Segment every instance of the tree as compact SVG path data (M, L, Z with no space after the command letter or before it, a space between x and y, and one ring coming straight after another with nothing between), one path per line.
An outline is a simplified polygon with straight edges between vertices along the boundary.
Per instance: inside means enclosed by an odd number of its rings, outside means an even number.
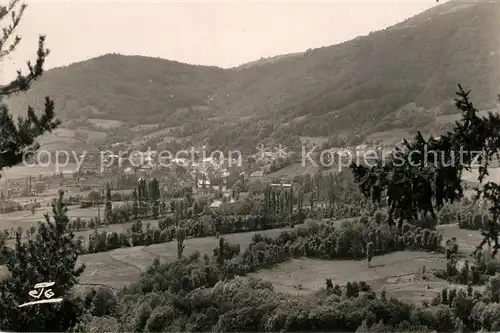
M177 244L177 255L179 259L182 257L184 249L185 249L184 241L186 237L186 233L184 229L178 226L176 234Z
M500 300L500 275L490 276L486 285L484 293L490 300L492 302L499 302Z
M136 218L137 218L139 214L139 210L138 197L137 189L133 189L132 194L133 199L132 208L132 213L135 219Z
M0 87L0 170L6 167L11 167L21 163L24 158L31 156L40 146L35 140L46 132L50 132L58 126L60 122L54 118L54 102L48 97L45 98L44 114L39 117L35 115L35 111L32 107L28 107L26 118L20 117L17 120L17 125L9 111L7 106L2 102L3 99L17 93L28 91L35 80L39 79L43 72L43 67L46 57L50 51L44 48L45 37L40 35L38 46L37 55L37 59L34 65L30 62L27 63L29 73L25 75L19 70L16 79L4 86ZM0 39L0 61L14 52L21 39L18 35L13 35L21 20L23 14L27 6L24 4L19 5L20 0L12 0L6 5L0 5L0 22L11 16L12 23L3 27Z
M35 185L35 192L36 194L40 194L44 192L45 190L45 184L42 182L37 182Z
M396 148L389 161L378 161L377 165L370 167L353 163L350 167L355 179L364 195L377 204L386 199L389 210L388 223L393 226L393 217L398 218L398 228L402 226L404 220L415 221L419 215L429 214L435 219L435 211L440 209L446 202L453 202L463 198L462 174L464 170L470 170L473 162L480 163L478 180L481 184L488 173L489 163L496 157L500 148L500 115L489 113L488 117L478 117L478 111L469 99L470 91L465 92L459 84L455 105L462 115L461 120L457 122L452 130L436 138L425 139L419 131L412 142L404 141L403 148ZM500 193L500 185L488 181L481 190L477 188L477 199L482 198L490 203L490 212L493 217L483 234L483 240L476 249L481 249L484 244L494 243L493 257L500 247L499 241Z
M16 233L16 243L13 250L3 249L3 255L6 259L6 265L11 274L8 278L0 282L0 328L19 332L32 331L66 331L74 326L80 318L83 309L80 301L71 297L71 290L78 282L78 278L85 269L84 265L77 267L76 263L80 250L72 232L68 232L67 226L69 222L67 215L67 209L63 202L63 191L61 191L58 199L53 208L53 223L47 213L45 217L46 221L38 225L37 233L27 242L23 241L21 232ZM55 296L64 298L61 303L34 305L18 308L19 305L29 300L29 292L36 284L42 282L54 282L52 289Z
M369 266L373 257L373 244L374 243L370 242L366 245L366 255L368 263Z
M87 198L88 200L93 202L101 200L101 194L97 191L91 191L90 193L89 191Z
M333 287L333 283L331 279L329 278L327 278L325 282L326 282L326 289L328 290L332 290L334 286Z
M112 199L110 186L109 182L106 183L105 202L105 219L106 223L111 223L112 221L112 204L111 199Z
M226 245L226 242L224 237L220 236L219 238L219 242L218 247L216 253L217 263L221 268L224 264L224 259L225 261L224 253Z
M149 186L150 199L152 202L152 210L153 218L158 218L160 205L160 195L161 195L159 182L157 178L154 178L150 181Z

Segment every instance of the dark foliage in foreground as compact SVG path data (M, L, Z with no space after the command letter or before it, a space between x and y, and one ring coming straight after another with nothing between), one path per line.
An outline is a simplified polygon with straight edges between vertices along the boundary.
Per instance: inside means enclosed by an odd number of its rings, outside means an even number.
M32 107L28 107L26 118L19 117L16 124L6 105L1 103L3 98L9 97L14 94L28 91L33 82L41 77L43 73L43 66L49 51L44 48L45 36L40 36L37 52L37 58L34 66L28 61L28 67L29 73L25 76L19 71L16 79L4 86L0 86L0 170L6 167L12 167L22 162L25 157L31 155L40 147L35 140L46 132L49 132L59 125L59 121L54 119L54 103L47 97L45 98L44 113L40 118L36 116L35 111ZM0 21L9 16L12 16L12 23L3 28L3 32L0 38L0 60L7 56L15 50L21 39L18 35L14 37L14 32L18 25L25 9L27 5L18 6L19 0L14 0L5 6L0 6ZM15 39L8 43L11 38Z
M74 298L71 293L85 267L76 265L79 252L78 245L74 242L72 233L67 233L66 227L69 220L66 214L67 210L62 201L62 191L59 200L53 208L54 221L52 222L46 214L46 223L40 223L37 231L27 243L21 240L21 234L17 233L15 249L3 248L3 256L7 259L6 266L11 276L0 282L0 327L18 332L35 331L65 331L77 324L83 311L83 304ZM43 282L52 282L56 283L51 288L55 298L63 296L63 301L59 303L18 307L23 303L34 301L28 293L33 290L35 285Z
M486 117L478 117L478 111L469 98L469 94L459 85L458 97L455 101L456 107L462 114L462 119L456 123L453 130L438 137L426 140L419 131L412 142L404 141L403 148L397 148L388 162L379 161L376 166L370 167L355 164L351 165L352 172L363 193L375 202L379 203L386 200L389 207L389 223L393 223L393 217L398 218L398 228L406 220L413 221L421 214L430 214L434 217L436 209L440 209L446 202L454 202L463 197L462 172L469 169L476 160L480 163L478 179L480 183L488 173L489 162L496 156L500 145L500 116L491 113ZM498 184L488 181L481 190L477 189L477 199L482 198L490 204L491 220L484 232L484 240L478 246L478 250L485 244L494 242L494 255L500 246L498 242L498 220L500 213L500 188Z
M220 259L216 250L212 258L195 253L171 263L162 265L158 261L150 267L137 283L116 296L110 309L109 303L102 305L102 315L86 316L79 330L112 331L158 332L191 331L233 332L255 331L278 332L316 331L367 332L399 331L418 332L453 332L476 331L480 329L494 330L500 327L500 321L494 316L497 312L500 289L499 279L493 276L486 285L484 295L472 289L445 289L431 301L420 305L410 304L391 298L383 291L376 295L365 282L349 282L344 286L340 286L330 279L326 280L326 289L321 290L312 297L300 297L301 289L297 287L297 296L277 293L271 284L258 279L241 277L247 273L284 261L288 258L306 256L314 258L328 258L332 249L329 242L334 239L346 247L336 249L336 258L360 257L363 251L358 249L359 239L371 234L370 228L377 228L376 218L370 222L365 220L346 224L340 228L324 225L282 233L276 240L256 235L250 247L240 257ZM384 236L389 231L385 223L380 228L387 230L378 237L378 249L393 238ZM419 234L407 244L416 248L420 247ZM221 240L222 246L232 247ZM406 224L405 229L412 227Z

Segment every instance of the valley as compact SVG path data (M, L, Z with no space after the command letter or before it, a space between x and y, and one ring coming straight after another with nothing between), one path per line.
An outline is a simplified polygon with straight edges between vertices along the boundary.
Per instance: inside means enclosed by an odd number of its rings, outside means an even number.
M449 0L381 30L369 32L337 44L263 58L230 68L186 63L157 57L109 53L119 36L146 49L147 39L133 41L137 11L127 18L127 31L114 13L107 21L111 33L95 35L96 56L45 71L45 37L39 37L36 65L0 90L0 332L325 332L483 332L500 330L500 220L500 168L498 163L500 115L500 59L498 34L500 6L494 1L468 2ZM193 53L208 46L240 52L259 27L265 30L264 13L249 27L234 29L239 14L229 19L230 5L204 22L205 9L181 5L177 10L190 14L173 21L167 14L155 23L166 48L190 45ZM19 40L7 45L25 7L16 2L0 7L0 22L12 15L13 26L2 30L6 38L0 40L0 60L9 59ZM203 29L211 38L190 39L185 36L192 23L216 27ZM231 31L231 48L216 37ZM269 41L270 45L297 38L291 30L282 40ZM166 37L172 30L180 35L173 43ZM272 21L292 14L283 10ZM82 30L99 25L98 19ZM48 26L58 20L47 17Z

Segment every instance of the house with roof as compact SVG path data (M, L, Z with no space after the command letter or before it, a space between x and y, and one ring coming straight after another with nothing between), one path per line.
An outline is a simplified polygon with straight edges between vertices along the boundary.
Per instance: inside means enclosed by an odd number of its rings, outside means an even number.
M271 187L276 187L291 188L292 186L292 184L291 183L287 183L281 182L283 183L273 183L272 182Z
M204 179L198 179L197 187L200 188L204 188L202 187L209 188L210 188L211 184L210 180L208 179L202 180Z

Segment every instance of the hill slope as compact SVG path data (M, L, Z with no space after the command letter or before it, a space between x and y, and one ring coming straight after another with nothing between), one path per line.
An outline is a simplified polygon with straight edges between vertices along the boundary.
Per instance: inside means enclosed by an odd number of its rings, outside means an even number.
M135 56L108 55L49 71L26 97L21 96L10 100L9 104L17 110L25 110L26 102L41 101L46 94L55 99L59 117L68 120L82 117L123 121L127 127L142 124L163 124L150 129L156 131L162 127L177 127L176 136L190 137L196 143L206 138L211 145L219 147L238 146L255 147L255 143L271 137L281 142L291 136L326 136L332 133L337 135L364 136L377 132L403 128L420 128L428 132L438 130L435 120L455 111L452 104L457 82L474 91L472 96L480 108L495 108L500 78L499 4L495 2L466 2L450 1L387 29L340 44L258 62L231 69L189 65L161 59ZM439 121L440 129L447 123Z

